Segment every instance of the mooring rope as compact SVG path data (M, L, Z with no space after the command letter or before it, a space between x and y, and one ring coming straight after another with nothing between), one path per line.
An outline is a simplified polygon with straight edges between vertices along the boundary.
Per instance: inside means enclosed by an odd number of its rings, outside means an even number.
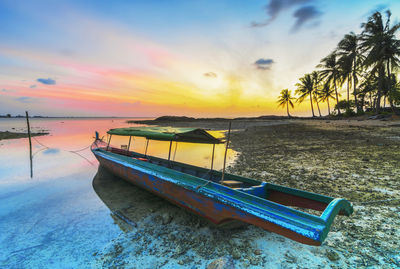
M68 150L60 148L58 148L59 150L72 153L77 155L84 159L92 165L94 165L90 160L78 153L79 152L83 151L91 147L90 146L90 145L83 148L76 150ZM33 157L38 153L46 149L51 149L51 147L49 147L42 143L37 139L33 136L32 138L40 145L45 148L34 153L32 157Z

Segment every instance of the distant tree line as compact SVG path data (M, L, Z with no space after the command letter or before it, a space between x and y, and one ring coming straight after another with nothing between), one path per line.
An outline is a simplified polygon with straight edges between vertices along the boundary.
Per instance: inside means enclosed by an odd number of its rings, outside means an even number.
M279 106L286 106L289 117L289 106L293 107L294 100L300 103L306 100L310 102L312 116L315 117L315 106L320 117L322 115L318 104L326 102L328 106L328 115L331 115L330 99L335 102L334 113L339 115L343 113L347 115L362 114L366 111L372 111L379 114L388 104L393 112L397 112L400 104L400 83L397 77L397 73L400 63L400 41L396 36L400 27L400 23L391 24L391 13L388 9L385 17L378 11L369 17L367 22L361 24L362 32L358 35L353 32L346 34L333 51L316 66L317 70L303 76L296 85L295 98L288 89L282 90L278 100ZM346 99L340 100L340 89L346 89Z

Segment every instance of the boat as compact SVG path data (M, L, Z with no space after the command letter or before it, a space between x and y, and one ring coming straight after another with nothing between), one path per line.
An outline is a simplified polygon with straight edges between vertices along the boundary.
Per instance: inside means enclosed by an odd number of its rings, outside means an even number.
M213 136L203 129L192 128L146 127L111 128L107 133L108 137L107 141L100 139L98 132L91 148L100 165L119 177L131 183L157 195L181 207L189 210L215 224L220 225L235 221L239 221L260 227L304 244L319 246L326 239L333 221L337 215L351 216L353 209L352 204L345 199L332 197L261 181L232 174L225 172L225 165L222 171L213 170L213 165L215 145L227 142ZM210 169L195 166L171 160L171 150L172 142L213 144L213 148ZM169 142L169 150L168 159L159 158L147 154L149 140L156 140ZM145 153L134 152L130 150L132 137L143 137L147 140ZM129 137L128 145L119 148L112 145L111 140L112 136L122 136ZM316 215L302 211L307 210L321 211L321 215Z

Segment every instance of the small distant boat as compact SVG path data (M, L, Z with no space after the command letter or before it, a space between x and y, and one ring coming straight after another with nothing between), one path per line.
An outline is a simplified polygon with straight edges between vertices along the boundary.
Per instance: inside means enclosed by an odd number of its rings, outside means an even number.
M96 131L96 139L90 148L101 165L116 175L131 183L143 188L179 206L190 210L216 224L222 224L232 221L240 221L258 226L264 229L284 236L296 241L310 245L321 245L327 236L334 218L339 214L348 216L352 214L353 210L351 203L344 199L335 198L269 183L261 182L257 180L213 170L214 151L215 145L225 142L216 138L203 129L156 127L132 127L112 129L108 131L108 142L101 141ZM213 148L211 164L211 170L170 160L172 141L177 142L213 144ZM168 160L147 155L147 148L149 140L166 141L170 142ZM130 151L131 138L136 136L147 138L146 150L144 154ZM109 144L113 135L130 137L128 145L122 148L113 147ZM308 214L292 207L317 210L323 213L319 216Z

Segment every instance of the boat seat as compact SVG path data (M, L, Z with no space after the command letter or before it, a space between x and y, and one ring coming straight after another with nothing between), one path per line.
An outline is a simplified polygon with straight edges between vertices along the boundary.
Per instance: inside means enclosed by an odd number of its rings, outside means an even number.
M234 180L223 180L225 181L220 181L220 185L221 184L228 187L233 188L240 188L242 186L243 182L238 181Z

